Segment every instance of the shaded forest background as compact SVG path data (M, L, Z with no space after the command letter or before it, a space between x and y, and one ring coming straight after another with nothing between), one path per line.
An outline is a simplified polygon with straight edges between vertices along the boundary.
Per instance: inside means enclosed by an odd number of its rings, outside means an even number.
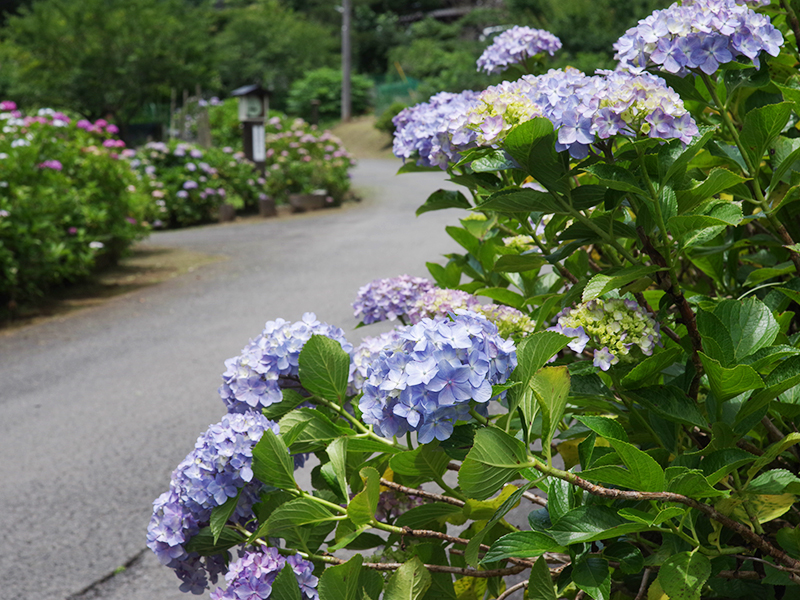
M175 90L202 90L204 95L224 98L233 88L256 82L271 90L273 108L299 113L324 86L334 86L341 61L341 6L329 0L69 0L0 0L0 99L10 99L27 106L50 106L74 111L88 118L109 117L122 124L161 120ZM352 65L373 87L373 105L378 113L388 104L374 90L402 90L407 104L423 101L438 91L478 90L503 79L499 76L490 77L477 73L474 62L496 33L514 24L548 29L562 40L563 49L548 63L548 67L573 66L590 73L597 68L613 68L612 44L625 30L654 9L668 5L662 0L375 0L352 0ZM318 70L332 69L320 75L290 102L291 88Z

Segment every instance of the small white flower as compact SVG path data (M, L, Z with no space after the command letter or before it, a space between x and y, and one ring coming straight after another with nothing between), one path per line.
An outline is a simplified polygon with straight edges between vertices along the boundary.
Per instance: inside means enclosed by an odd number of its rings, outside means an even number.
M93 241L89 243L89 247L93 249L100 249L104 247L103 243L99 241Z

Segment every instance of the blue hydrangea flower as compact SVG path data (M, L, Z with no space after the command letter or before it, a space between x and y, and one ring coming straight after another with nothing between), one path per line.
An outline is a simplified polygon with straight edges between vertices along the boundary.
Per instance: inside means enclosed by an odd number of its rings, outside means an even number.
M738 57L743 56L751 60L757 69L760 65L759 55L762 51L776 57L783 42L783 36L771 23L768 17L749 8L747 4L762 6L770 2L731 0L686 0L681 4L675 3L666 9L656 11L625 33L614 45L621 69L639 72L652 65L661 70L683 76L692 69L697 69L709 75L715 72L720 65L733 61Z
M272 584L286 564L290 565L297 579L302 596L306 600L318 600L319 596L317 589L318 578L313 575L313 564L297 555L286 557L281 556L276 548L267 547L259 551L248 551L240 558L232 563L225 577L228 589L218 588L209 595L211 600L265 600L272 597Z
M314 335L322 335L338 341L347 354L352 354L353 346L346 340L342 329L318 321L313 313L305 313L301 321L290 323L282 319L267 322L261 335L247 345L240 355L225 361L226 370L222 377L223 383L219 389L220 396L227 406L229 413L257 410L282 400L281 388L297 385L298 367L298 357L305 343Z
M367 378L362 387L363 394L359 404L364 422L373 426L376 432L386 437L402 435L410 431L417 431L419 443L429 443L434 439L445 440L452 434L454 423L469 420L469 410L474 400L478 409L485 410L485 404L491 397L492 385L505 383L516 365L516 355L513 342L500 337L496 326L479 314L468 311L459 311L451 318L423 319L415 325L395 329L400 342L392 341L367 368Z
M428 279L406 275L401 275L393 278L377 279L359 289L356 300L353 304L354 316L366 325L387 320L395 320L403 317L422 295L435 287L433 283Z
M181 590L200 593L224 571L224 556L202 557L186 551L184 544L208 524L212 510L242 491L232 519L244 524L252 518L252 505L257 502L264 483L254 478L252 468L252 450L267 429L279 434L278 425L257 412L247 412L243 414L230 414L223 416L221 422L210 426L206 432L198 438L194 449L180 464L172 474L169 491L161 495L153 504L154 508L147 532L147 544L162 563L172 568L182 581Z
M551 56L562 47L561 41L553 34L545 30L516 26L495 37L493 42L483 53L477 62L478 69L490 74L495 73L500 73L513 64L523 63L528 58L546 52Z
M634 301L616 298L606 300L598 299L564 309L557 316L557 324L549 329L574 339L567 345L576 353L581 353L590 343L594 348L593 365L605 371L622 360L630 362L635 359L630 352L635 346L646 356L652 355L655 346L661 344L660 325Z
M467 149L475 146L475 133L466 126L467 113L477 100L478 92L465 91L458 94L442 92L431 97L429 101L405 109L392 119L396 128L393 144L393 152L398 158L407 159L416 158L419 166L437 166L444 170L449 162L455 162L460 159L460 153Z

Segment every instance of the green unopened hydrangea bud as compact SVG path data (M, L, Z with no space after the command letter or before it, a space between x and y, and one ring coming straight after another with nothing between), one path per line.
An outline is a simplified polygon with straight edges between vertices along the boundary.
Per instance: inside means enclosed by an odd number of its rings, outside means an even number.
M504 245L509 248L521 253L531 249L534 243L532 237L528 235L518 235L511 237L503 238Z
M486 221L488 220L487 216L483 213L479 212L471 212L465 217L460 220L463 221Z
M568 344L572 350L579 353L590 343L595 348L593 364L605 371L618 362L634 360L630 352L635 345L647 356L651 355L656 344L660 344L660 328L658 323L651 317L634 301L614 298L607 300L597 299L565 309L557 316L557 325L549 329L577 339Z
M498 327L499 335L504 338L518 339L533 333L535 326L534 322L526 315L520 311L511 307L502 305L491 304L479 307L479 312L484 315L487 319Z

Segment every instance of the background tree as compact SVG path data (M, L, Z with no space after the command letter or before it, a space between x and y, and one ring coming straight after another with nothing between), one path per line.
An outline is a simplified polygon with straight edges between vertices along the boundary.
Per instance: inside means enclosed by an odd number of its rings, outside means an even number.
M39 0L8 19L0 49L3 70L10 74L9 91L14 98L26 103L50 105L74 110L89 118L111 116L124 126L146 102L168 101L172 87L194 89L195 85L209 86L214 83L214 58L206 43L212 28L208 10L203 7L194 7L181 0L83 0L77 3L66 0Z

